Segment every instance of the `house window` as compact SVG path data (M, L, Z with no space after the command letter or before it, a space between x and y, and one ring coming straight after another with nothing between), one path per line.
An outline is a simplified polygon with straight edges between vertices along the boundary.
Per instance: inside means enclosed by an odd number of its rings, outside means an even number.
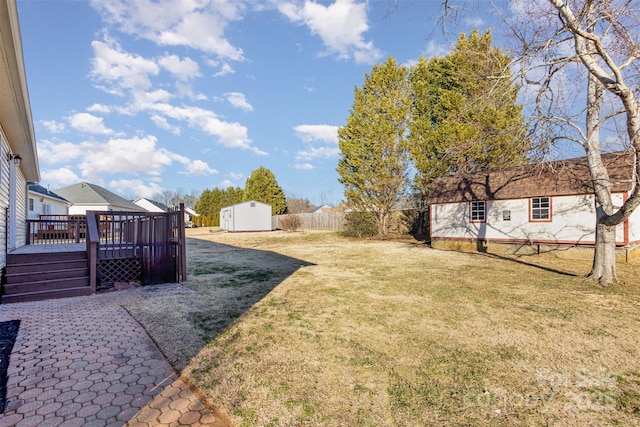
M530 201L530 221L549 221L551 218L551 202L550 197L533 197Z
M34 211L34 200L33 198L29 198L29 211L32 212Z
M485 201L472 201L470 204L470 218L471 222L485 222L486 216L486 208Z
M256 205L253 201L251 204L250 202L250 207L255 207Z

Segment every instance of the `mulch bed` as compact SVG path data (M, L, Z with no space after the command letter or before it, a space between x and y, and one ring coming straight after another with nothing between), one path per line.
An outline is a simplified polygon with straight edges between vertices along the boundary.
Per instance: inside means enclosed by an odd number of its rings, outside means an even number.
M6 398L7 374L10 356L17 336L20 324L20 320L9 320L11 321L0 322L0 414L5 412Z

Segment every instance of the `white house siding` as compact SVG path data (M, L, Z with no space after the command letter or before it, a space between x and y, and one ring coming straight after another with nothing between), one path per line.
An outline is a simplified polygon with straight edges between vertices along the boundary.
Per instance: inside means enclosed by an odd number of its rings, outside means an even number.
M632 244L640 244L640 206L631 214L628 220L628 230L629 242Z
M0 243L2 246L0 253L0 268L4 267L6 263L5 242L7 248L11 250L26 244L26 180L20 168L7 160L7 154L11 152L2 131L0 131L0 204ZM14 221L15 227L7 233L7 219L9 215L14 216ZM11 194L12 189L16 194ZM11 182L13 179L13 186Z
M16 181L16 236L15 247L25 246L26 242L26 235L27 231L26 227L27 211L26 200L27 202L27 186L25 177L18 167L15 167L16 173L15 175Z
M581 195L577 196L551 196L552 221L529 222L529 199L486 201L486 222L482 223L471 222L469 216L470 202L437 204L431 206L431 237L435 239L450 239L504 241L523 241L545 243L573 243L593 244L595 237L594 230L596 221L594 195ZM619 225L617 231L617 242L624 243L624 225ZM621 202L622 194L614 195L615 204ZM510 220L506 220L502 217L505 211L510 211Z
M6 265L6 260L5 243L8 237L6 234L7 224L7 210L9 206L9 163L5 160L9 149L5 139L4 134L0 128L0 244L2 249L0 251L0 268L4 268Z
M27 215L28 219L38 219L40 215L46 214L49 215L67 215L69 210L68 203L60 200L49 197L39 193L29 192L28 200L29 199L33 200L33 210L28 210ZM27 201L27 210L29 205Z

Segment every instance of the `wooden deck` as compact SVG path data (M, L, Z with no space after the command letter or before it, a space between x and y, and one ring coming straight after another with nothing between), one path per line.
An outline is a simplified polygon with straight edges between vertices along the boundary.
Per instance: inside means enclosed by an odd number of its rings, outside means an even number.
M29 254L50 253L71 252L82 251L86 251L86 243L70 243L62 244L48 244L26 245L15 249L9 252L9 254Z

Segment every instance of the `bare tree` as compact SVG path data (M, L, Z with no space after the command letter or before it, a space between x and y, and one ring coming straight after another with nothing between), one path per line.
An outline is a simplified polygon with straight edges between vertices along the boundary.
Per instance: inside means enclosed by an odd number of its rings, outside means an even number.
M640 143L640 121L637 98L640 80L638 72L638 56L640 52L637 7L636 1L596 0L547 0L547 2L510 2L522 19L505 19L513 37L519 41L520 67L525 86L533 96L533 131L540 141L547 144L565 141L576 142L584 148L595 195L597 219L594 258L591 271L587 277L605 285L617 282L615 250L615 230L640 204L640 188L638 184ZM613 184L601 156L606 138L614 136L619 146L634 151L635 185L629 196L620 207L615 207L611 189ZM582 90L573 86L578 81ZM573 93L566 88L573 88Z

